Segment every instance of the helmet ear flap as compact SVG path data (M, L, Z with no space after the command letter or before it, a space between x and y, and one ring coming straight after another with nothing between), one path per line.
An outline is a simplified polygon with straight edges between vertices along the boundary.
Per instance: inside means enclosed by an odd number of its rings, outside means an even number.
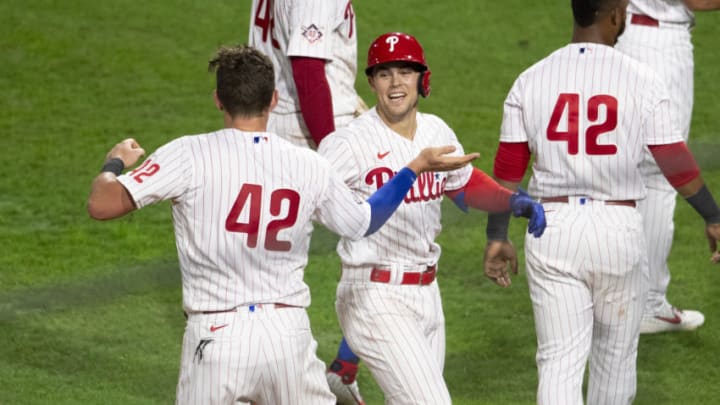
M430 82L431 70L426 70L420 73L418 80L418 91L421 96L425 98L429 96L431 89Z

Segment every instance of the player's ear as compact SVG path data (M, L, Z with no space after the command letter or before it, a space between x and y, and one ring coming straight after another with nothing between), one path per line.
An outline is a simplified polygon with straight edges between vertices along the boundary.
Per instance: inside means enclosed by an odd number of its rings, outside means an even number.
M214 90L213 93L213 98L216 106L220 111L224 111L224 107L223 107L222 103L218 97L217 92L217 90Z

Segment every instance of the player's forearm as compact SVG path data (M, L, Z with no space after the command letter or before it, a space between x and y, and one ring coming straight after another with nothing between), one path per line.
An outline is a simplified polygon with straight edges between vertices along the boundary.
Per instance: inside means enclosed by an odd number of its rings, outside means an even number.
M417 177L413 170L406 167L398 172L389 182L384 185L369 197L367 201L371 207L371 219L369 227L365 234L367 236L377 231L391 216L400 204Z
M87 205L88 214L94 219L101 220L106 220L116 218L126 214L132 211L136 208L134 202L130 197L128 192L117 179L113 173L107 172L102 172L94 179Z
M720 9L720 0L685 0L685 3L688 8L693 11L707 11L716 10Z
M716 224L720 223L720 209L711 193L700 176L697 177L697 178L686 184L676 189L696 211L704 219L707 224Z
M323 138L335 130L331 91L324 71L325 60L316 58L294 57L291 60L294 80L296 87L302 116L311 135L316 144L319 145Z
M480 210L490 212L506 212L510 210L510 198L512 191L497 182L489 176L477 168L473 168L471 176L466 185L462 188L457 190L447 191L446 193L462 210L467 211L467 207L471 207Z
M488 213L488 221L486 227L486 236L488 241L495 240L503 241L508 239L509 222L511 214L509 210L508 212L494 213ZM495 180L502 186L508 189L515 191L519 188L520 183L497 179Z

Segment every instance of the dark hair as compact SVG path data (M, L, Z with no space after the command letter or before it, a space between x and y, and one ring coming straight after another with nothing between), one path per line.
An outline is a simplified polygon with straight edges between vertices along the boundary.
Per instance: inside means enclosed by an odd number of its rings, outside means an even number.
M223 47L219 49L216 55L209 63L209 71L216 71L216 89L218 98L227 112L232 116L244 116L249 117L262 115L269 108L275 87L273 65L269 58L256 49L246 45L242 45L234 47Z
M571 0L572 9L575 22L582 27L588 27L594 23L600 12L606 11L618 6L619 0Z

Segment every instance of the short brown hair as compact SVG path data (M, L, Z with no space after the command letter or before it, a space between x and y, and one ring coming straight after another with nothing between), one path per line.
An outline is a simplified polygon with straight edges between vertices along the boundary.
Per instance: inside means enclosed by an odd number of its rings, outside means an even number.
M216 73L216 89L218 98L227 112L232 116L242 116L249 117L262 115L270 106L275 86L273 65L269 58L256 49L246 45L241 45L234 47L221 47L214 58L209 61L209 71Z

